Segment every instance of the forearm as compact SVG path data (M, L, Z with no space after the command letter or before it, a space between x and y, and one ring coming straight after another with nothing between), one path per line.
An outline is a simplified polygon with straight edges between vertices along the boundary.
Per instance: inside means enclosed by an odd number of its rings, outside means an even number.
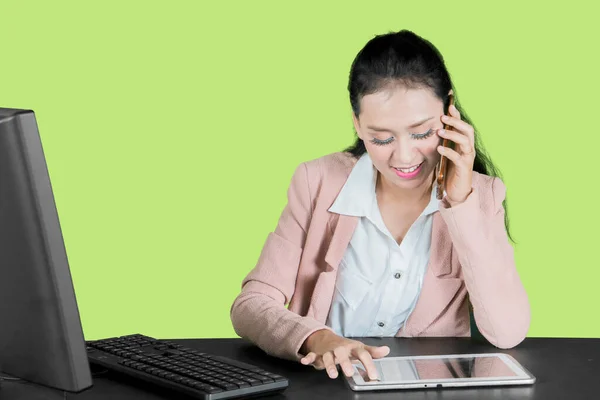
M268 354L281 358L298 361L303 356L300 352L301 347L309 335L318 330L325 329L331 330L330 328L309 317L303 317L285 308L283 303L264 294L264 287L260 292L252 290L253 282L249 282L243 292L235 301L231 309L231 318L235 332L241 337L248 339Z
M442 210L450 235L461 265L465 282L473 308L475 320L480 331L492 344L500 348L510 348L516 346L525 338L530 325L530 308L528 298L515 266L514 253L507 236L504 226L504 210L491 211L481 206L478 192L473 192L465 202Z

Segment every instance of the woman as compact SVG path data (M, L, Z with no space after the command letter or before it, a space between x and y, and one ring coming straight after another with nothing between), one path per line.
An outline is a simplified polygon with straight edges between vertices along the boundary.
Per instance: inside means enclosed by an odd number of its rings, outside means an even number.
M497 348L511 348L523 341L529 328L530 310L527 295L516 270L504 209L505 187L488 158L484 155L473 127L456 107L449 107L449 96L454 95L453 86L441 55L432 44L407 30L376 36L359 52L351 67L349 83L350 100L357 139L355 145L346 151L332 154L301 164L294 173L288 192L288 202L273 233L269 234L256 267L244 279L241 292L232 305L231 318L236 334L252 341L269 354L326 370L331 379L337 377L337 364L348 377L352 374L351 359L360 359L372 379L378 378L372 359L387 356L390 348L369 346L347 337L392 336L470 336L470 307L479 332ZM450 161L442 200L437 200L436 168L442 154ZM439 146L444 137L455 143L454 149ZM445 132L441 130L444 123L453 128Z

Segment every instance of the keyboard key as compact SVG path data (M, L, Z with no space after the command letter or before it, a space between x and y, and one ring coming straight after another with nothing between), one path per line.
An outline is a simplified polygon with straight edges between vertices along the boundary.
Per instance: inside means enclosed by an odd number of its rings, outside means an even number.
M223 392L223 389L216 387L208 385L202 385L202 390L210 394L218 393Z
M282 376L270 373L264 373L264 374L272 379L277 382L280 381L284 381L287 379Z
M253 375L252 377L264 383L267 383L274 382L274 380L268 377L259 375Z
M230 365L240 368L244 370L253 371L261 371L262 369L258 367L231 359L232 360L226 360L222 357L218 356L212 356L211 358L215 360L222 361L227 364Z
M228 382L224 382L223 380L223 383L216 385L226 390L233 390L238 389L240 388L236 385Z
M246 378L242 379L244 381L248 383L252 386L256 386L261 384L261 381L259 380L258 379L245 377Z

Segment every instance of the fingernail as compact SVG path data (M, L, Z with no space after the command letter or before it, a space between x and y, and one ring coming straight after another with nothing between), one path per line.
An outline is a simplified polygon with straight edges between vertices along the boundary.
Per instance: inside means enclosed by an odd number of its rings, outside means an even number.
M444 120L446 121L450 118L448 116L444 115L442 116L442 120Z
M445 134L445 130L443 129L439 129L438 133L439 131L439 135L440 133L441 135Z

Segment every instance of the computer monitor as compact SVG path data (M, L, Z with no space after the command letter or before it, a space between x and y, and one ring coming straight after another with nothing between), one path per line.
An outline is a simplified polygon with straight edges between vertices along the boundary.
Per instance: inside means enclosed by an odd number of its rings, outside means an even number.
M79 392L91 386L92 380L80 318L62 234L46 162L34 112L30 110L0 108L0 372L31 382L66 391Z

